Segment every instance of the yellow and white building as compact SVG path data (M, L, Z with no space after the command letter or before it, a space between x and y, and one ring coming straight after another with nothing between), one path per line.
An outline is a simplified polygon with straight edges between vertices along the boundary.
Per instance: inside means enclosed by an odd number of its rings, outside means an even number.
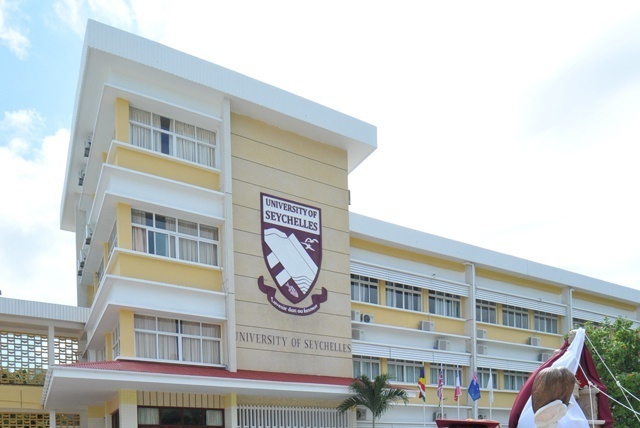
M526 378L562 342L563 336L574 324L624 316L640 325L640 291L349 213L348 175L376 149L376 127L266 84L142 38L90 20L86 34L62 199L61 228L75 233L78 253L77 307L0 298L0 428L47 427L117 428L208 427L370 427L372 417L364 410L341 416L334 407L349 395L348 386L353 375L389 372L394 384L410 391L410 404L396 406L376 424L383 427L433 426L438 411L451 418L490 417L506 422L515 394ZM474 403L465 392L474 372L478 373L483 397ZM428 386L426 404L417 397L417 378L423 368ZM440 408L435 388L442 371L445 400ZM459 375L463 395L454 401L454 386ZM485 386L491 377L493 401Z

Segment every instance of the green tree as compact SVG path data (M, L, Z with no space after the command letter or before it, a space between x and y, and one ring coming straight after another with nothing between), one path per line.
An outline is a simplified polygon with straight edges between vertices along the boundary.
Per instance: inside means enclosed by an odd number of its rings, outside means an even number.
M585 328L588 339L586 342L592 354L599 376L608 389L608 393L612 398L610 404L616 428L637 428L640 424L638 417L634 415L634 412L617 403L622 403L637 410L638 402L632 397L640 392L640 328L633 329L631 320L624 318L617 318L613 323L608 319L600 324L586 323Z
M342 413L357 406L361 406L370 410L372 414L372 427L375 428L375 421L379 418L396 402L402 400L405 404L409 401L406 391L402 389L391 387L388 374L381 374L377 376L373 380L369 379L367 375L363 374L355 378L349 387L349 389L354 395L344 400L337 408Z

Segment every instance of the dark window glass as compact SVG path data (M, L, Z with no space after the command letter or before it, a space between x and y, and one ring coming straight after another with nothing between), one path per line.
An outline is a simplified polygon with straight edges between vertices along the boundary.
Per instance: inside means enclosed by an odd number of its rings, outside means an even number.
M181 425L181 414L180 409L176 408L160 408L160 425Z

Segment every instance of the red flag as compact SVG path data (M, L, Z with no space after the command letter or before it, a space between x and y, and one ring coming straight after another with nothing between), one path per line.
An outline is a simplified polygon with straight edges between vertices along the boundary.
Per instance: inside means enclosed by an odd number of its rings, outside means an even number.
M426 384L424 372L424 368L420 368L420 377L418 381L419 393L419 397L424 401L422 402L426 402Z
M454 400L457 401L458 401L459 396L462 395L461 389L460 378L460 373L458 370L456 373L456 383L455 387Z

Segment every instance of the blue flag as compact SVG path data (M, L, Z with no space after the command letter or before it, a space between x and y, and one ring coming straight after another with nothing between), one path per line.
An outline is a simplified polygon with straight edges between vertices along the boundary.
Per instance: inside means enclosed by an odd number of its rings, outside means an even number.
M477 376L474 372L474 374L470 384L468 388L468 393L474 402L481 398L480 387Z

